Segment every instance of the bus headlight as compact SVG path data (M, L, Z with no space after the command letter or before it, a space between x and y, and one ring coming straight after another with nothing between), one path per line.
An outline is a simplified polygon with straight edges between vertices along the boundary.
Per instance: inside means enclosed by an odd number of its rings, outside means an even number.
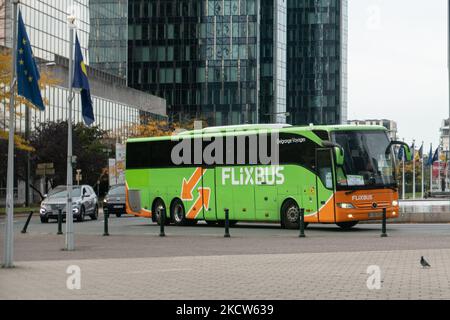
M345 209L354 209L355 207L350 203L339 203L336 205L340 208Z
M399 204L397 200L393 200L392 202L392 206L398 206Z

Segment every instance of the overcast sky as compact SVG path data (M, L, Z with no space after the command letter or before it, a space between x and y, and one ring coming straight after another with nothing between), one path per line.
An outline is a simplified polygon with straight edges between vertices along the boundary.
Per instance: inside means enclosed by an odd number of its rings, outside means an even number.
M397 121L399 136L409 143L415 138L418 144L424 141L428 147L431 142L437 147L439 139L439 128L442 120L448 116L447 30L447 0L349 0L349 34L348 77L349 119L385 118Z

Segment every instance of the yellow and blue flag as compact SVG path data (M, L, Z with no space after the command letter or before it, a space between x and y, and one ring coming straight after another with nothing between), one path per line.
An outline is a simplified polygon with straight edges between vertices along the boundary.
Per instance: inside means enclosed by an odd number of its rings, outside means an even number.
M93 106L91 97L89 84L87 76L87 71L82 54L80 44L77 36L76 35L75 48L75 57L74 62L75 66L74 69L73 88L81 88L80 96L81 94L82 110L82 115L84 121L88 126L92 124L95 120L93 112Z
M40 78L40 75L33 56L32 50L22 17L20 10L19 9L18 22L17 54L16 68L17 72L18 95L24 97L34 105L41 110L45 110L45 109L38 82Z

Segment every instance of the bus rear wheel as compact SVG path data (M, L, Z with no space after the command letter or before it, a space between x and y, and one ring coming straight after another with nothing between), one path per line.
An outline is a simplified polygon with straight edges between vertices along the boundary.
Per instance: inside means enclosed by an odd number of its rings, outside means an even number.
M358 224L360 222L358 221L353 221L349 222L342 222L336 223L340 228L344 230L348 230L352 228Z
M154 208L153 212L155 213L155 221L156 221L158 225L160 225L161 219L161 213L164 208L165 213L166 212L166 208L164 203L162 199L157 199L154 204ZM166 218L168 217L166 215L165 224L165 225L169 225L170 223L170 219Z
M175 199L172 204L171 209L171 217L174 224L180 226L184 226L192 224L192 220L188 220L186 217L185 209L183 204L181 200L177 199Z

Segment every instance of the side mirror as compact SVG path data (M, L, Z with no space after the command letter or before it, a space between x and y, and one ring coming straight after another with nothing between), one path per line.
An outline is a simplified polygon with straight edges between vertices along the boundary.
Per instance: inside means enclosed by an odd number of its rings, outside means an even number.
M334 147L335 153L335 159L336 165L340 166L344 165L344 150L342 148L338 147Z
M322 142L323 147L327 148L331 148L334 149L335 159L336 165L340 166L344 164L344 150L341 145L340 145L337 143L329 141L328 142L327 140Z
M391 147L394 145L400 145L402 149L403 148L405 155L405 161L412 161L412 155L410 147L405 142L401 141L391 141L391 142L386 150L386 154L389 154L391 151Z

